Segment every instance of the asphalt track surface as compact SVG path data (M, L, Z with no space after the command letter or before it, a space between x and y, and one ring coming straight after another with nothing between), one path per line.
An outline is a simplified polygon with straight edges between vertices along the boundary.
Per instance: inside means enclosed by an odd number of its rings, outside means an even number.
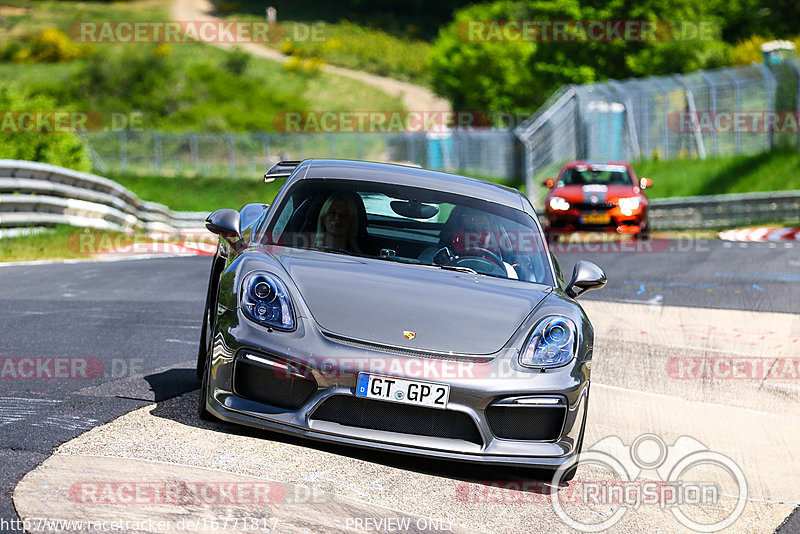
M198 387L193 368L210 259L203 257L0 267L0 355L4 360L4 375L0 383L0 444L4 461L0 476L0 518L8 520L16 517L10 494L21 477L50 456L56 446L125 413L181 395ZM686 240L642 248L637 252L615 247L565 246L557 254L568 277L575 260L589 259L604 267L610 279L606 289L585 296L586 300L646 305L650 307L671 306L796 313L800 296L800 249L780 243L733 243ZM26 357L51 359L37 374L56 374L57 358L82 358L90 368L79 367L76 376L33 379L12 376L31 369L19 360ZM721 389L720 394L735 399L738 391ZM382 460L403 467L403 459ZM412 470L430 469L417 464ZM448 477L448 467L439 476ZM791 522L782 528L790 532Z

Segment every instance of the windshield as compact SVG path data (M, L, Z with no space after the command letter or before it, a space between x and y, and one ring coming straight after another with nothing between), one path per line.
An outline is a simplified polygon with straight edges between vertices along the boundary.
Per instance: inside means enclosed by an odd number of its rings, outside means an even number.
M327 252L461 271L489 276L553 285L553 281L542 234L533 219L522 211L460 195L410 187L358 181L303 180L296 183L278 207L262 239L265 244L321 250Z
M574 168L567 169L561 174L557 186L594 184L605 185L632 185L633 182L625 166L619 165L594 165L592 166L581 166Z

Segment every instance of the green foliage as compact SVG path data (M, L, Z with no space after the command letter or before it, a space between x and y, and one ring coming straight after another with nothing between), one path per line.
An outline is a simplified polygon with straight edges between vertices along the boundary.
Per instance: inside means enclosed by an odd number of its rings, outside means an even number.
M238 47L234 47L225 58L223 64L227 72L234 75L243 75L246 71L252 57L249 53Z
M428 60L430 53L430 45L425 42L402 37L396 37L380 30L371 29L347 22L341 22L337 24L325 24L319 29L324 40L304 40L295 42L289 39L280 44L281 51L287 55L297 55L303 57L318 57L329 63L385 76L422 83L428 83ZM293 28L296 23L286 22L288 36L296 35Z
M56 111L55 101L44 96L29 97L25 95L15 94L7 88L0 87L0 111L3 117L3 127L0 131L0 159L17 159L49 163L77 170L88 171L91 167L91 162L87 152L80 139L74 133L47 133L47 127L43 124L31 131L14 133L19 125L15 111L43 112Z
M140 176L124 174L122 175L107 175L107 177L116 181L133 192L142 199L165 204L174 210L187 211L211 211L225 207L239 209L247 203L260 202L271 203L284 182L280 180L266 184L261 177L252 179L166 177L160 176Z
M664 161L652 160L634 162L633 166L638 176L646 176L652 179L654 183L652 189L648 189L647 194L651 198L785 190L800 190L800 175L796 172L800 164L800 154L796 149L788 148L759 154L710 157L704 160L694 159L676 159Z
M297 95L296 88L262 76L246 72L250 59L250 55L240 51L220 55L218 59L186 57L178 57L164 44L158 46L114 49L103 49L95 54L60 87L47 86L39 89L56 95L60 101L73 102L85 108L123 114L140 113L144 119L140 127L170 130L195 129L213 131L226 131L271 130L274 114L284 109L303 110L308 106L303 98Z
M271 0L267 2L260 0L240 0L235 2L225 1L218 3L218 7L225 13L233 11L255 15L263 21L266 6L273 6L277 9L278 21L282 22L291 20L304 21L314 20L336 23L346 20L366 28L379 29L396 36L417 39L429 39L436 35L437 29L451 20L453 11L469 4L472 0L341 0L334 1L308 0Z
M800 20L800 4L795 0L711 0L706 6L706 10L721 21L722 39L727 42L731 43L745 40L754 35L765 36L766 40L790 38L797 35L798 31L797 21Z
M685 72L699 68L721 66L727 61L726 46L718 40L674 40L657 31L657 38L637 41L594 41L590 39L555 42L545 40L484 40L488 32L468 33L470 21L585 21L602 20L677 21L683 24L704 21L717 28L716 20L711 14L702 12L703 7L686 0L676 1L666 5L656 1L613 0L607 3L580 3L576 0L500 0L490 3L470 6L456 12L455 21L442 29L434 44L430 63L434 89L452 101L455 108L492 111L533 112L558 87L565 84L585 84L606 79Z
M36 34L23 39L13 40L6 44L0 55L0 60L18 63L35 63L39 62L52 63L70 62L83 57L91 55L93 48L89 46L77 46L62 30L55 28L48 28Z

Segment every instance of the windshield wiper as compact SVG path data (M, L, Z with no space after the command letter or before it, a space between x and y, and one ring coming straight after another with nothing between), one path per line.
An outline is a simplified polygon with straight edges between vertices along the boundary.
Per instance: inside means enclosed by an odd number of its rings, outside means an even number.
M444 265L430 264L445 270L448 270L473 274L484 274L468 267L463 266L449 265Z
M421 263L421 262L394 256L377 256L376 259L412 265L416 265L426 267L433 267L441 269L472 274L482 274L468 267L451 265L444 265L433 263Z

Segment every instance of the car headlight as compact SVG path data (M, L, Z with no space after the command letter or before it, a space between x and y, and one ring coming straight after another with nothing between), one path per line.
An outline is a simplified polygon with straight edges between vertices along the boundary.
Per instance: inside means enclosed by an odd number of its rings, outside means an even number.
M556 211L564 211L569 210L570 206L569 202L565 199L560 197L552 197L549 202L550 208Z
M575 352L576 330L573 320L560 316L549 316L540 321L534 329L525 348L519 356L519 363L525 367L539 368L560 366L568 363L573 357Z
M261 272L255 272L247 275L243 280L241 292L241 308L248 318L262 325L287 330L293 329L295 325L291 304L286 287L280 279L273 275Z
M621 210L625 215L630 215L633 211L638 209L640 205L640 197L624 197L618 199L618 203Z

